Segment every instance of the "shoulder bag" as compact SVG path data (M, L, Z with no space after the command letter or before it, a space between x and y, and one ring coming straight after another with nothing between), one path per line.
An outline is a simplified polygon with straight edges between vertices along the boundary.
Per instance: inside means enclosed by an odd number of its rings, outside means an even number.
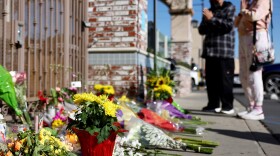
M253 37L253 57L252 66L259 67L263 66L264 65L271 64L273 63L275 58L274 55L274 50L272 42L273 42L272 30L273 26L272 19L271 2L270 3L271 24L271 42L270 42L269 37L269 35L267 35L267 38L270 43L268 44L271 46L267 49L262 51L256 49L256 29L257 22L254 22ZM251 66L249 70L254 71L252 68ZM256 70L258 69L254 69Z

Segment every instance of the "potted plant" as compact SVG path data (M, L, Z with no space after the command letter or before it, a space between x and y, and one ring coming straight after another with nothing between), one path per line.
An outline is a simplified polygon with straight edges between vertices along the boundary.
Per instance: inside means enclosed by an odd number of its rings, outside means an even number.
M120 132L120 127L117 122L117 118L116 116L118 111L120 107L108 99L108 96L102 95L97 96L92 93L81 93L74 95L74 103L78 105L78 110L75 114L73 119L68 124L68 129L73 130L77 135L79 139L80 145L81 143L82 154L87 156L96 155L105 155L111 156L114 148L114 145L117 133Z

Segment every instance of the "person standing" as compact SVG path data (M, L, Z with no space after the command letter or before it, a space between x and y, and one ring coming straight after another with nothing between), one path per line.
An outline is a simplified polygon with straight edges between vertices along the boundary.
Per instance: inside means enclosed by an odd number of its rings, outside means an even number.
M205 36L203 47L203 51L202 56L206 61L206 83L208 99L208 105L201 110L203 111L220 112L226 114L231 114L235 113L233 106L233 88L234 66L234 44L235 40L234 29L234 22L235 6L230 2L222 0L210 0L211 8L203 10L203 18L198 29L200 34ZM220 101L222 105L220 106Z
M255 45L257 50L264 50L270 48L270 38L268 33L268 29L271 18L271 0L241 0L240 10L241 10L235 20L235 25L238 29L239 39L239 48L240 72L240 80L246 96L248 99L250 105L246 111L236 114L242 118L254 120L264 120L263 107L263 93L262 68L258 68L254 70L249 70L252 63L253 43L253 38L254 22L256 22L256 43Z

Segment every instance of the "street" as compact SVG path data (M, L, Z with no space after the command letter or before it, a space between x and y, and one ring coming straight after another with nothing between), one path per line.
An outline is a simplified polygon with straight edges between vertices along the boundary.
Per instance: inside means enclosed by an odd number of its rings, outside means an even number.
M280 109L280 101L278 100L272 100L265 98L264 101L264 107L265 120L261 121L273 135L274 136L280 141L280 113L279 115ZM234 95L235 99L241 103L242 105L247 106L248 104L247 100L245 97L243 92L241 88L235 88L234 91Z

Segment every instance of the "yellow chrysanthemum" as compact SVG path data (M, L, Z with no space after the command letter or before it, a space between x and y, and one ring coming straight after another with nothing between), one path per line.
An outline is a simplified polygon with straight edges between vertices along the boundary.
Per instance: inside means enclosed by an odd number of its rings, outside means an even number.
M43 144L48 143L48 146L50 143L52 147L53 144L54 146L58 146L59 149L64 149L68 150L68 147L57 138L53 136L52 136L50 131L46 130L44 128L40 130L39 135L39 140L42 145L45 145Z
M100 91L103 87L104 86L100 84L96 84L95 86L94 84L94 88L96 91Z
M65 124L61 119L57 119L53 121L52 124L52 128L57 128L61 127Z
M89 102L96 103L104 107L105 113L105 114L109 116L116 117L116 112L118 108L119 110L119 106L115 104L109 100L107 95L103 95L97 96L91 93L83 93L79 94L75 94L74 97L74 103L79 104L81 104L83 102Z
M79 104L86 101L90 102L94 102L96 100L97 96L92 93L82 93L80 94L76 94L73 96L74 100L75 105L76 104Z
M117 110L120 108L119 106L110 101L106 101L103 105L103 106L105 110L105 114L109 116L116 117Z
M113 86L109 85L106 85L106 87L105 85L103 89L105 94L111 94L111 95L115 94L115 92Z
M121 98L119 98L120 103L121 102L129 102L129 99L124 95L123 94Z

